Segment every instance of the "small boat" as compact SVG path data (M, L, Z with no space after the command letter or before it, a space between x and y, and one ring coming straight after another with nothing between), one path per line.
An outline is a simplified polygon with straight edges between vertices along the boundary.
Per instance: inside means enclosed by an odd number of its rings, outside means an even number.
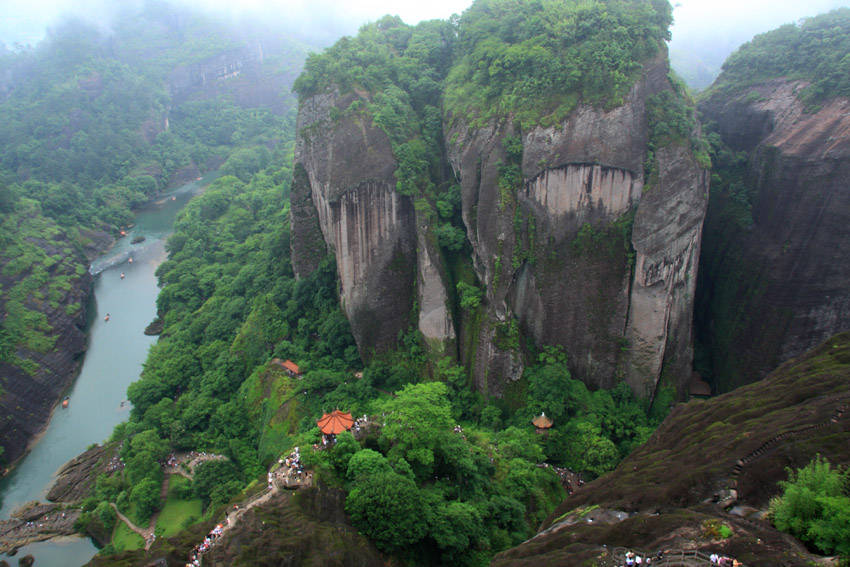
M64 408L68 408L69 404L69 398L66 396L63 401L62 403L62 407Z
M104 319L105 322L108 322L110 318L110 314L108 312Z
M125 273L122 272L120 275L120 278L123 279L125 278Z
M129 257L128 261L129 263L133 263L133 258L131 257Z

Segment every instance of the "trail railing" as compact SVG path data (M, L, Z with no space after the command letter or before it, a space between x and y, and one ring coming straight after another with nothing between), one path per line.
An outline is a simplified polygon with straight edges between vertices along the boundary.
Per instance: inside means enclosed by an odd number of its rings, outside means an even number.
M656 559L656 553L650 553L632 549L618 547L613 549L612 555L618 566L626 566L626 553L630 551L644 558L648 557L651 558L650 567L661 566L692 566L713 565L710 560L710 555L697 550L676 550L664 552L662 559ZM740 567L745 567L742 563L738 563Z

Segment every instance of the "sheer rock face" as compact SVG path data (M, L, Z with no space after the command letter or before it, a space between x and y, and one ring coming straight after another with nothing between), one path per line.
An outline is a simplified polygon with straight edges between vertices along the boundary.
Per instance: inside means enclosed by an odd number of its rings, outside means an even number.
M465 362L473 367L477 388L499 395L507 380L518 379L522 371L517 348L499 340L499 332L516 316L521 331L539 345L560 345L568 352L572 373L592 387L610 387L621 377L640 395L652 395L663 367L682 389L690 373L692 354L691 327L692 301L707 192L707 177L685 148L671 147L656 151L660 179L645 192L642 168L647 156L645 97L669 88L666 61L661 58L649 64L622 106L610 110L580 105L560 126L522 131L509 119L474 130L457 117L446 130L449 159L462 187L463 216L474 251L474 266L487 290L486 315L478 333L476 350ZM523 143L522 165L523 186L514 192L499 189L499 167L509 160L502 145L507 136L520 136ZM629 221L635 220L630 242ZM634 258L630 258L629 242L634 246Z
M706 300L713 305L706 336L714 345L713 371L722 391L763 378L772 367L813 347L836 332L850 329L850 209L850 100L839 98L824 103L817 112L807 113L794 93L805 85L781 79L765 82L733 95L715 95L700 106L707 119L717 121L720 135L730 148L749 153L749 182L752 187L752 226L729 242L721 241L706 252L723 258L707 275ZM746 310L719 308L721 286L746 305ZM732 261L743 268L745 278L729 269ZM723 226L711 224L712 229L721 233Z
M559 126L522 131L509 117L475 129L458 116L445 129L448 162L461 185L463 219L473 251L472 263L486 291L483 317L464 317L457 341L462 362L471 369L476 389L500 397L508 383L523 375L525 336L538 346L561 345L569 354L572 373L592 387L609 387L624 378L639 395L652 395L663 370L684 390L692 358L691 318L702 222L706 204L707 178L687 149L673 146L656 150L658 179L649 191L644 185L644 163L647 157L646 96L670 89L666 57L650 62L623 105L611 110L581 105ZM340 296L362 354L393 347L398 333L415 321L430 344L452 345L455 336L444 267L425 215L419 215L408 198L394 192L396 163L387 137L355 103L362 95L330 92L307 99L300 108L292 200L293 263L299 276L314 270L326 246L335 251L341 286ZM522 187L499 189L500 168L509 161L503 143L508 136L522 141ZM411 313L415 299L420 312Z
M73 380L86 347L83 329L86 321L86 303L91 290L92 277L87 271L77 278L75 268L88 262L81 255L72 259L67 258L53 267L51 276L70 276L71 284L53 304L37 297L38 292L43 298L48 296L46 286L32 294L25 304L29 309L43 313L50 328L48 336L55 340L51 349L45 352L38 352L21 346L16 349L17 357L35 364L32 374L7 361L0 361L0 417L0 441L5 450L3 457L11 464L24 455L33 439L42 432L59 400ZM45 239L33 243L44 249L47 255L61 255L64 248L73 245L63 233L52 239ZM84 251L92 256L112 242L104 233L87 233L92 245ZM16 276L0 275L0 288L9 289L15 284ZM79 306L77 312L72 311L74 306Z
M417 321L411 317L415 299L420 307L419 327L427 339L442 341L454 338L454 329L446 304L447 296L440 272L439 257L425 242L417 228L418 218L410 198L395 192L397 164L386 134L373 125L368 114L349 108L360 96L330 93L313 97L302 105L299 112L295 178L292 189L293 215L293 263L297 275L303 276L314 270L323 254L325 245L335 253L340 282L340 297L361 353L365 357L395 346L399 331L406 330Z

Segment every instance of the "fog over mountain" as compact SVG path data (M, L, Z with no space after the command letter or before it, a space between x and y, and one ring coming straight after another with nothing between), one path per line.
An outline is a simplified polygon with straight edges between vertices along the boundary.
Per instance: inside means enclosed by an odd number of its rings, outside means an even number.
M842 6L850 6L850 0L811 0L804 3L797 0L750 0L743 2L728 0L682 0L674 3L675 22L672 29L673 39L670 45L671 60L674 67L692 87L703 89L716 77L725 58L736 48L757 34ZM363 23L377 19L386 14L397 14L407 23L413 24L426 19L445 19L462 12L471 4L471 0L441 0L406 2L391 0L370 0L356 3L339 0L246 0L236 3L226 0L180 0L176 3L225 17L236 23L254 19L317 46L330 45L340 36L354 34ZM106 0L32 0L28 2L9 3L0 14L0 40L9 50L19 46L33 45L44 37L45 30L70 14L109 29L109 23L119 12L143 1L131 0L119 3Z
M733 0L681 0L674 3L674 22L670 47L671 64L691 87L701 89L709 85L720 71L720 67L728 55L743 43L747 42L755 35L766 32L788 23L797 23L803 18L814 16L839 7L850 6L850 0L811 0L807 2L796 0L748 0L744 2Z

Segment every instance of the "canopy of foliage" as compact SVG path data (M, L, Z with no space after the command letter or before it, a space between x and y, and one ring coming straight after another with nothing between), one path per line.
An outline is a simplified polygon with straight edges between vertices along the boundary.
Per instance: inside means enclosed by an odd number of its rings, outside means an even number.
M132 210L166 190L175 171L192 164L203 170L224 160L221 173L234 175L247 182L253 174L286 157L287 143L293 139L294 111L278 116L265 109L245 109L225 96L182 102L172 99L170 83L174 71L241 44L230 31L206 18L157 1L121 8L130 11L116 21L110 33L71 19L53 29L47 39L36 46L6 52L0 58L0 71L6 79L0 117L0 267L8 280L0 296L0 359L33 374L37 358L15 353L51 351L57 338L46 319L44 304L58 310L63 294L76 287L87 263L82 248L90 244L86 229L103 229L113 233L132 222ZM304 47L293 43L290 58L280 64L280 69L297 68L304 55ZM67 305L68 316L76 314L80 305Z
M809 86L799 92L801 99L813 106L827 99L838 96L850 97L850 8L840 8L824 14L806 19L800 24L787 24L775 30L757 36L730 55L722 67L723 71L706 94L734 91L771 78L786 77L791 80L802 80L810 82Z
M643 62L663 51L664 42L670 38L668 28L672 20L672 8L666 0L551 1L541 0L477 0L458 21L458 43L455 63L447 80L445 107L450 114L483 118L513 114L524 124L559 122L580 100L593 104L620 105L641 71Z
M774 524L777 528L794 536L825 554L850 555L850 470L839 467L833 469L828 460L818 456L805 467L796 471L788 470L788 481L779 482L784 494L770 501L770 515Z

